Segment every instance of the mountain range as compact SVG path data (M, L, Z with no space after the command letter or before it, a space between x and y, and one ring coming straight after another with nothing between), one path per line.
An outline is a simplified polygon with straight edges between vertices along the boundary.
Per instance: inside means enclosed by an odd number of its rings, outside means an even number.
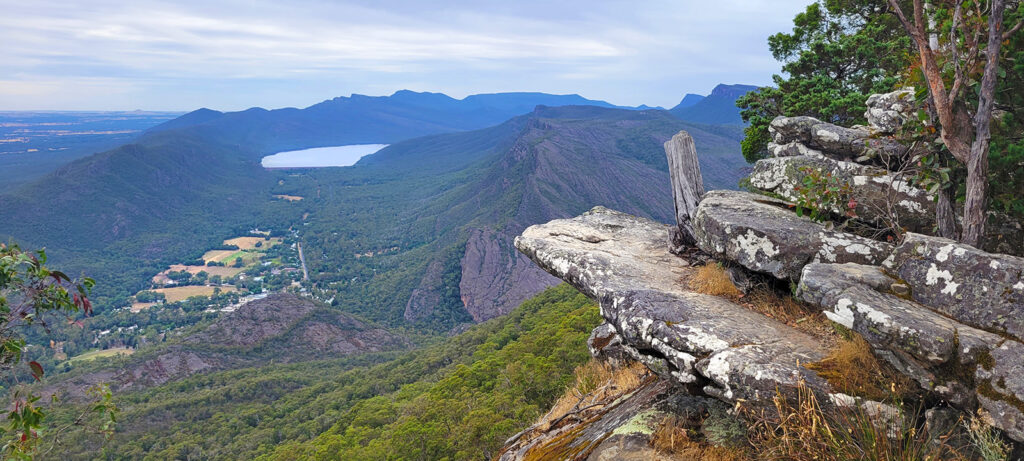
M360 236L359 246L375 246L407 216L390 212L412 203L435 199L428 191L434 190L444 213L434 217L449 231L476 219L486 223L475 228L489 237L439 239L437 232L402 242L415 261L434 264L423 273L439 274L440 259L419 246L474 243L470 248L486 256L490 232L504 232L504 239L527 224L579 212L586 206L633 201L662 211L635 210L641 214L666 220L671 204L644 181L629 182L628 174L659 171L661 183L667 181L661 143L681 128L692 131L706 163L707 182L720 187L735 187L743 162L737 153L740 129L727 126L688 125L664 111L609 108L610 104L578 97L527 93L477 95L458 100L442 94L401 91L389 97L339 97L304 109L250 110L228 113L200 109L148 130L133 143L72 162L45 177L0 196L0 235L33 247L47 247L52 258L77 273L85 272L99 279L97 306L122 305L128 295L146 287L149 277L167 265L193 259L225 237L259 227L285 229L295 225L362 228L379 241L375 244ZM395 143L391 147L360 162L357 168L313 170L302 173L271 172L258 166L261 157L281 150L352 143ZM292 206L268 199L275 193L313 194L293 174L320 181L325 191L339 183L355 198L385 181L394 182L386 192L355 201L337 196ZM406 295L396 302L414 318L417 305L434 302L439 280L436 275L419 282L425 298ZM469 297L455 304L472 305L499 300L499 312L511 308L523 295L505 299L503 287L485 295L463 284ZM509 148L534 147L522 139L557 135L556 139L528 152L551 151L539 157L510 154ZM504 120L539 102L555 105L582 102L589 104L559 113L546 106L528 116ZM311 263L328 275L336 272L340 258L319 264L321 252L312 252ZM494 196L471 214L453 216L483 193ZM342 207L350 220L343 224L314 208ZM414 183L412 202L387 202ZM499 217L516 213L512 207L521 205L520 215L509 228ZM515 184L520 195L494 190L497 184ZM718 90L691 108L731 94ZM472 265L475 257L459 258L452 265ZM591 120L585 129L564 121ZM309 225L297 218L304 213L313 213ZM518 167L495 171L494 163ZM390 210L385 219L376 217L379 209ZM610 160L594 162L599 155ZM363 186L353 191L353 181Z

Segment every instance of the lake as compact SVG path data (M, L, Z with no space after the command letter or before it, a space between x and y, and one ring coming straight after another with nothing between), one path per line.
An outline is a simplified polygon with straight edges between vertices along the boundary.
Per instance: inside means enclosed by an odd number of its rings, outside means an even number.
M327 167L340 167L354 165L360 158L374 153L388 146L387 144L362 144L358 145L351 145L315 148L282 152L267 156L262 159L261 163L264 168L304 168Z

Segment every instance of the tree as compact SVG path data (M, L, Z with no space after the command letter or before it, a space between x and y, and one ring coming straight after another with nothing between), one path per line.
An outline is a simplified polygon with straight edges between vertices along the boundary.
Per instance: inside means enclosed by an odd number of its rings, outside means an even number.
M908 52L911 48L910 40L901 32L894 16L888 14L889 4L884 0L822 0L812 4L794 18L793 32L773 34L768 40L769 48L776 59L784 63L782 69L785 76L773 75L775 87L762 88L737 100L744 121L748 123L742 145L743 155L750 163L766 156L769 139L768 125L775 116L809 115L825 121L844 126L864 123L865 101L870 94L893 90L899 80L901 72L909 66Z
M44 372L42 365L35 361L21 362L27 345L23 334L26 327L39 326L48 331L47 317L63 317L69 321L77 313L89 314L93 308L88 296L94 284L88 277L75 282L62 272L45 267L46 255L43 249L33 253L23 251L17 246L0 244L0 371L8 381L17 384L21 376L27 375L38 381L42 379ZM8 424L2 449L5 457L30 459L39 447L40 437L46 413L34 404L40 399L31 393L13 392L9 403ZM112 434L115 408L111 402L109 390L97 389L98 401L93 410L109 418L100 430ZM75 422L84 420L84 415Z
M940 137L951 155L967 168L966 193L963 216L963 230L959 241L976 247L980 245L986 221L986 191L988 183L988 160L991 138L991 127L999 69L1000 47L1022 26L1020 22L1006 31L1003 23L1007 0L979 1L936 0L927 4L920 0L912 0L912 16L908 18L898 0L888 0L890 6L916 47L929 96L930 107L938 126ZM977 93L976 106L971 103ZM983 57L984 65L978 68Z

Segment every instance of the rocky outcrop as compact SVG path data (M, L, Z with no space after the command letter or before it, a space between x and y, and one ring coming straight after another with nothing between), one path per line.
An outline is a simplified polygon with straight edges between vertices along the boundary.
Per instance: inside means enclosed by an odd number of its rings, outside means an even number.
M916 104L914 100L914 88L905 88L888 93L870 95L866 101L867 108L865 115L869 125L879 133L888 135L895 134L900 130L906 121L912 119L916 111Z
M815 338L722 298L690 292L679 283L691 269L685 261L669 253L666 243L668 226L598 207L577 218L558 220L528 228L516 241L517 248L546 270L599 301L602 315L616 331L626 352L661 375L727 401L764 402L779 389L790 389L804 381L817 389L827 389L827 385L814 373L798 364L821 360L826 351Z
M995 333L976 328L937 312L934 307L907 299L919 286L918 282L900 280L885 273L881 267L850 264L815 264L805 266L799 286L799 296L806 301L821 305L830 319L857 332L868 341L879 355L901 372L917 381L923 389L940 397L961 410L971 412L980 406L993 419L993 424L1018 441L1024 440L1024 365L1024 344ZM974 304L979 311L1000 306L999 302Z
M844 161L868 161L873 159L884 160L898 158L907 151L907 147L895 140L888 137L880 136L874 131L866 127L848 128L835 125L808 116L790 117L778 116L770 123L769 130L772 140L767 149L775 156L793 155L797 153L801 155L821 155Z
M1024 258L989 253L946 239L917 234L908 234L887 265L893 273L913 287L910 294L913 299L965 324L1010 336L1017 340L1024 340Z
M879 264L892 252L891 245L851 234L827 229L822 225L796 215L785 202L749 193L733 191L712 191L707 194L696 211L695 228L698 247L713 256L735 262L753 271L767 273L781 279L798 280L802 269L807 263L819 261L841 263L850 262L866 264Z
M880 228L897 227L916 232L930 232L935 226L935 198L923 190L909 184L907 179L881 168L817 156L792 156L763 159L756 163L749 177L750 186L760 191L772 194L795 203L802 198L799 190L806 187L804 181L810 172L816 172L822 176L829 176L836 186L848 189L848 199L838 203L827 203L828 211L843 218L851 209L858 220ZM854 206L849 208L851 198Z

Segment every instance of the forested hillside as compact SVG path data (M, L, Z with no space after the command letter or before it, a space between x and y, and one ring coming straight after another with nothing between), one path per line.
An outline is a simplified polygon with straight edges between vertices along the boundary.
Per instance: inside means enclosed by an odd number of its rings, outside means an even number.
M141 391L119 393L118 399L123 409L117 434L107 446L101 448L86 441L68 440L60 459L140 459L147 456L162 459L251 459L257 456L285 460L305 458L340 459L479 459L495 453L507 438L542 415L573 378L573 368L587 360L586 338L598 321L597 308L585 297L566 285L549 289L504 317L480 324L457 336L415 352L257 367L205 374ZM59 422L71 417L72 408L66 407L54 419Z

